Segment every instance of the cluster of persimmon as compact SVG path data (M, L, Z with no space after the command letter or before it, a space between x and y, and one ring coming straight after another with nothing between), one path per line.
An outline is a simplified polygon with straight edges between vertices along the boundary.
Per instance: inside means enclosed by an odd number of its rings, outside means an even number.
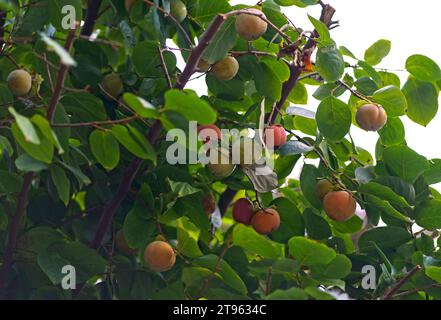
M254 228L257 233L266 235L271 233L279 228L280 224L280 215L275 209L271 208L265 208L255 209L254 205L249 199L245 198L240 198L234 203L232 211L233 217L236 222L241 223L246 225L250 225Z
M146 266L148 266L152 270L156 272L164 272L169 270L175 265L176 259L176 254L174 250L171 245L167 242L162 240L157 240L152 242L145 248L143 256L143 260ZM126 255L130 255L135 254L137 250L130 247L128 243L124 234L123 229L117 232L115 240L116 247L119 252Z
M323 204L323 208L328 217L335 221L339 222L343 222L348 220L353 217L356 211L356 201L352 194L345 190L338 190L338 188L327 179L321 179L316 185L316 196L321 200Z
M243 39L247 41L254 41L261 37L267 30L268 26L265 14L259 10L254 8L248 8L236 16L235 27L237 34ZM239 70L239 64L236 58L232 56L228 56L216 62L212 65L202 58L199 62L198 67L198 72L211 72L218 80L227 81L233 79L237 74Z
M216 163L209 162L207 165L208 170L217 178L224 178L230 176L235 169L237 164L243 167L247 167L257 162L261 156L260 150L257 149L250 139L245 137L238 139L233 143L232 148L234 151L236 148L240 155L240 162L235 164L231 158L230 152L222 147L219 147L219 142L222 138L222 133L218 126L213 124L211 125L202 125L198 126L197 130L199 138L207 145L218 145L213 151L208 147L207 153L217 152L217 159ZM266 140L270 146L276 149L281 147L287 142L287 134L284 128L280 125L270 125L265 130L265 134ZM251 151L251 155L249 159L246 159L247 151ZM247 144L251 145L251 150L246 149Z

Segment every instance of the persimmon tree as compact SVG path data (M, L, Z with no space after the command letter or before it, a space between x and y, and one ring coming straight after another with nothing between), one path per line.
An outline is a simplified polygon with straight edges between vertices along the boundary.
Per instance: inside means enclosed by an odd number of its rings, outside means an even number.
M441 261L439 234L441 227L441 195L431 186L441 181L441 159L426 159L406 144L403 116L425 127L436 115L441 81L441 70L432 59L418 54L410 56L404 64L409 76L403 84L394 72L377 67L390 50L391 42L379 39L360 57L332 39L332 30L338 26L333 6L318 0L261 0L253 7L231 4L226 0L13 0L0 3L0 297L19 299L332 299L331 291L345 293L353 299L441 299ZM211 128L198 142L198 146L228 160L221 164L170 164L166 155L172 143L165 135L176 127L190 134L189 120L199 124L198 135ZM263 146L270 130L274 137L274 166L232 162L227 151L235 145L219 146L225 135L222 129L237 129L242 137L237 148L255 132ZM309 16L310 25L298 26L295 18L284 15L282 7L321 6L321 17ZM378 142L373 155L351 138L351 127L377 132ZM186 89L188 83L205 75L208 95ZM291 173L298 162L304 162L299 180L295 179ZM316 112L307 105L313 99L320 101ZM177 66L178 56L186 62L182 69ZM255 173L262 165L268 174Z

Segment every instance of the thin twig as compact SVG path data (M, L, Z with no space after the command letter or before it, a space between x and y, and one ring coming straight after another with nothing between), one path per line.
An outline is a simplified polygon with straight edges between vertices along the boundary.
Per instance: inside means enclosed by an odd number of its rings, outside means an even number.
M74 123L55 123L51 125L54 127L97 127L105 125L126 124L131 121L135 120L140 118L136 115L130 117L122 119L113 120L97 121L88 122Z
M50 123L52 123L55 115L56 110L64 85L65 79L69 70L69 66L65 64L62 64L58 72L55 86L50 103L48 108L47 117ZM80 24L76 23L74 28L69 31L64 48L68 53L72 47L77 29Z
M161 66L163 70L165 77L169 88L170 90L173 86L169 73L167 67L164 57L162 48L160 47L162 46L158 46L158 51L161 63Z
M425 291L429 289L436 288L441 288L441 284L437 283L434 283L420 288L416 288L406 291L396 294L392 296L392 299L401 298L405 296L411 295L417 293L421 291Z
M266 286L265 292L265 296L267 296L269 295L271 291L272 277L272 268L271 265L268 269L267 275Z
M392 298L398 290L414 276L417 272L421 270L421 266L417 265L401 279L389 290L387 291L385 295L383 295L382 300L387 300L392 299Z

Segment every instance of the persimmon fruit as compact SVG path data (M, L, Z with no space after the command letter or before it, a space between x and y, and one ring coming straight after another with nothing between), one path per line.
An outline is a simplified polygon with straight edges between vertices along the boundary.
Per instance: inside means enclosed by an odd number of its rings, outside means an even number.
M176 255L173 249L170 244L164 241L154 241L147 246L144 253L144 261L146 265L150 267L153 271L162 272L170 270L175 264L176 260Z
M271 208L266 208L268 209L263 209L257 212L253 217L251 221L252 226L258 233L266 235L278 229L280 225L280 215L276 210Z
M19 97L27 95L30 91L32 87L32 77L27 71L20 69L12 71L8 76L7 79L7 83L9 88L13 95Z
M241 198L236 201L233 206L232 213L233 217L235 221L246 225L250 225L254 214L254 207L251 201L246 198Z
M323 200L323 205L325 213L334 221L342 222L346 221L352 217L355 213L356 209L356 201L353 196L349 192L345 191L332 191L325 196Z
M238 61L233 57L229 56L219 61L214 64L211 70L214 76L219 80L226 81L230 80L234 78L238 72L239 68L239 64Z
M262 19L258 16L245 13L240 13L242 14L237 15L235 23L235 28L240 37L248 41L253 41L257 39L263 35L267 31L268 23ZM251 8L246 10L251 13L259 15L262 17L266 18L265 14L257 9Z
M359 126L366 131L377 131L385 125L387 121L387 114L383 107L373 104L366 104L359 108L356 114L356 121Z

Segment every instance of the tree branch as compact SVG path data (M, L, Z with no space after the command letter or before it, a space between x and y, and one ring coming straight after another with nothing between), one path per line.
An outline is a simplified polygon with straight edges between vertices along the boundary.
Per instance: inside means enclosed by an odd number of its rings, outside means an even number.
M273 124L277 117L288 97L290 93L293 89L297 83L302 71L302 68L295 60L290 67L290 76L288 80L283 84L282 89L281 99L275 104L269 120L269 124ZM320 20L328 26L331 24L335 9L331 6L327 4L323 4L322 7L323 7L321 15ZM307 54L311 54L312 51L315 50L316 44L314 38L317 38L319 35L316 29L305 45L302 50L302 61L303 59L303 55Z
M21 222L25 214L26 203L27 195L31 185L35 173L30 172L25 175L23 183L22 188L18 196L17 207L14 215L9 225L8 242L5 250L3 259L3 263L0 270L0 298L3 297L7 287L7 283L6 278L9 273L11 267L13 263L13 255L17 245L18 230Z
M92 33L95 25L95 23L99 16L99 11L102 1L103 0L89 0L88 3L88 7L85 22L81 31L81 35L89 37Z
M47 117L50 123L54 122L53 121L58 102L65 83L65 79L69 70L69 66L65 64L62 64L59 69L57 75L55 87L52 96L50 103L48 108ZM71 49L74 41L75 35L79 24L76 24L74 29L70 30L67 37L64 48L68 53Z
M219 199L218 205L221 215L224 216L233 199L237 193L237 191L232 189L228 187L221 195Z
M393 286L382 298L382 300L387 300L391 299L398 290L414 276L417 272L421 270L421 266L417 265Z

